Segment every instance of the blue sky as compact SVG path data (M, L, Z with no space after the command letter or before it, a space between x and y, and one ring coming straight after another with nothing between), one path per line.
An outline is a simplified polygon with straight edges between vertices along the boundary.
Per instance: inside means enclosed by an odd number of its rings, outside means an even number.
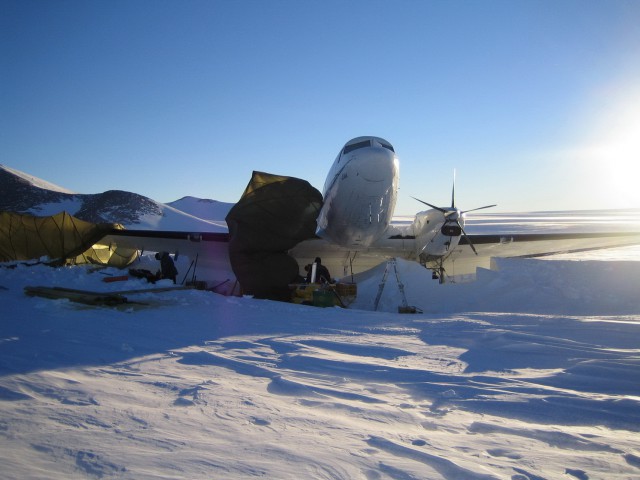
M378 135L393 143L402 165L397 214L412 214L422 208L411 196L447 206L455 167L457 203L463 210L496 202L496 211L513 211L640 207L640 2L634 0L528 1L339 1L335 0L181 1L104 0L100 1L0 0L0 163L85 194L112 189L132 190L165 203L187 195L233 202L241 196L253 170L302 177L321 190L330 165L346 140L361 135Z

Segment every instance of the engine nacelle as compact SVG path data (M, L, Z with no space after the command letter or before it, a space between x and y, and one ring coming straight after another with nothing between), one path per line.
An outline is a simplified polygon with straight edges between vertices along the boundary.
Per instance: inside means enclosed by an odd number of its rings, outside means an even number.
M446 236L453 237L462 235L462 230L460 226L456 224L446 223L442 226L441 231L441 233Z
M414 222L412 225L416 244L416 254L420 259L422 263L429 262L447 255L451 250L457 246L462 235L462 230L461 226L448 220L442 212L437 210L427 210L417 214Z

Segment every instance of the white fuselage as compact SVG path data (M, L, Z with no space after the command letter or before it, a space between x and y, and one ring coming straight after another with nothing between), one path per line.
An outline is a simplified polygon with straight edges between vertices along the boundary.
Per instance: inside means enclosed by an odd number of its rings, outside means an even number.
M290 253L302 263L310 263L322 250L323 264L330 266L330 271L340 276L355 270L354 261L364 268L370 268L383 258L398 257L419 261L426 264L448 257L460 242L464 220L461 212L454 207L441 209L435 208L418 213L411 224L400 226L391 226L399 183L399 162L391 144L382 138L369 136L354 138L344 145L333 164L326 179L323 193L324 203L317 220L317 235L332 246L327 248L316 242L301 242Z
M323 195L324 203L319 215L317 233L319 237L346 248L356 250L368 247L385 233L391 221L396 202L399 179L399 162L391 144L384 139L369 136L356 138L348 142L339 153L330 170L325 183Z

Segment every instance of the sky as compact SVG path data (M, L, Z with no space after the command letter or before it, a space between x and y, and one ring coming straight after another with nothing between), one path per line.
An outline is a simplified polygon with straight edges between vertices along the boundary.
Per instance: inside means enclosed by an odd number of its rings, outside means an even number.
M452 180L456 170L456 203L462 210L497 203L496 211L563 210L640 207L640 28L640 2L632 0L582 1L355 1L321 0L98 1L0 0L0 163L83 194L114 189L133 191L165 203L189 195L229 202L238 201L254 170L304 178L321 191L329 168L342 146L353 137L376 134L392 143L400 159L400 188L396 214L409 215L424 208L411 196L448 207Z

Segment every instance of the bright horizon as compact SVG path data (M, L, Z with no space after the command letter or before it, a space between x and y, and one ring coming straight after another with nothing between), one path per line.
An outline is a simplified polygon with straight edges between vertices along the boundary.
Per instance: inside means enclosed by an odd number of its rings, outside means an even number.
M631 1L561 2L346 2L170 1L59 2L2 0L0 20L0 163L80 193L96 193L111 189L129 190L166 203L188 195L228 202L237 201L255 170L304 178L319 190L338 151L349 139L362 135L379 135L393 144L400 159L400 193L395 215L410 215L423 208L411 196L442 205L449 204L453 169L457 169L456 202L463 210L497 202L496 212L513 211L640 208L638 164L640 150L640 3Z

